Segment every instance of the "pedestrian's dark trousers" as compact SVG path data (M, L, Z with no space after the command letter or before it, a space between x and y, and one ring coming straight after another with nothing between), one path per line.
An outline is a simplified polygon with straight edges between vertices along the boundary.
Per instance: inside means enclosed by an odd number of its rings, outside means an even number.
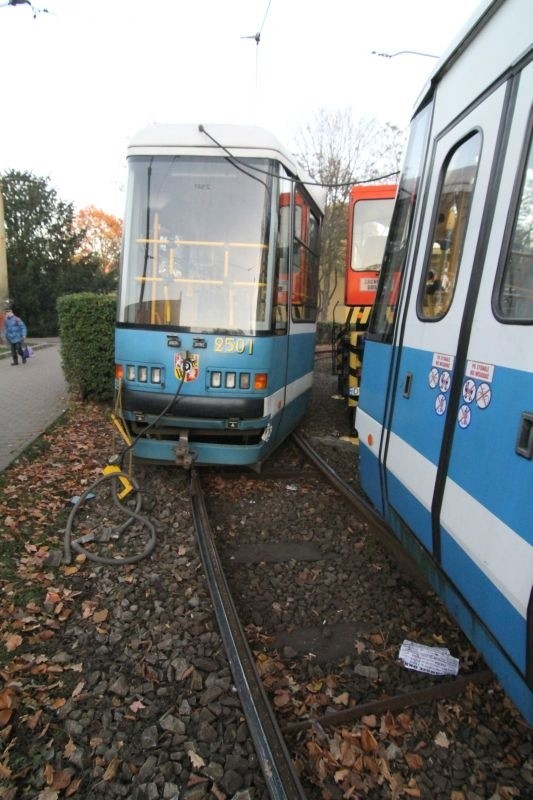
M25 359L23 356L23 351L22 342L17 342L15 343L10 343L11 348L12 360L14 364L18 364L18 354L22 359L24 363Z

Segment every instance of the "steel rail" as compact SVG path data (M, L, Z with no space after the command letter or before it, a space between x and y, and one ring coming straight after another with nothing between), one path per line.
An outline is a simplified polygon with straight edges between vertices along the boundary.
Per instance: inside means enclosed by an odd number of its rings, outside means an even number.
M417 568L415 560L407 554L388 526L371 505L364 498L348 485L322 457L317 453L304 435L298 432L293 432L291 437L296 444L305 454L312 463L327 477L330 482L361 515L369 526L371 530L379 536L380 540L409 573L410 577L426 590L431 587Z
M432 702L441 699L448 699L463 693L470 684L477 685L486 684L496 679L490 670L483 671L459 677L449 682L422 689L411 691L403 694L386 697L341 711L332 713L295 723L287 723L283 729L286 734L292 734L313 728L316 724L325 727L347 724L367 715L398 711L414 706Z
M198 546L207 579L217 621L235 683L268 790L272 800L306 800L306 795L296 773L282 734L257 672L254 660L232 598L215 544L198 472L193 467L190 481L192 510Z

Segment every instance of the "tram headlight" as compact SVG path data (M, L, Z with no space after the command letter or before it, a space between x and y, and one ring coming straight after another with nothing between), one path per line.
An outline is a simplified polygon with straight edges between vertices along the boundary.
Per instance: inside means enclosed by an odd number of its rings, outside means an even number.
M248 373L241 373L239 379L239 387L242 389L249 389L250 387L250 374Z
M148 374L148 370L146 366L140 366L138 369L138 381L141 382L147 382Z
M219 371L213 371L211 374L210 384L212 388L220 388L222 383L222 373Z
M230 389L234 389L236 386L236 373L232 372L227 372L225 378L225 387Z
M129 381L134 381L135 379L135 369L134 365L127 365L126 370L126 379Z
M161 382L161 368L157 367L152 367L151 370L151 382L156 384L160 384Z
M256 373L254 376L254 389L259 390L266 390L268 383L268 378L266 373Z

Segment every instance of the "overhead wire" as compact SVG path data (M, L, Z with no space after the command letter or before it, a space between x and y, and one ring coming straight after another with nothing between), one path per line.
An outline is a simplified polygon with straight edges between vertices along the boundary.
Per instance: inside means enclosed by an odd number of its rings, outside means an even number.
M366 179L349 181L337 183L325 183L316 181L302 180L289 175L288 180L292 182L307 186L314 186L328 189L340 188L376 182L400 175L400 170ZM235 155L209 132L203 124L198 124L198 130L203 133L218 147L223 150L237 169L239 164L244 165L246 169L266 175L270 177L279 177L279 175L268 170L263 169L250 163Z

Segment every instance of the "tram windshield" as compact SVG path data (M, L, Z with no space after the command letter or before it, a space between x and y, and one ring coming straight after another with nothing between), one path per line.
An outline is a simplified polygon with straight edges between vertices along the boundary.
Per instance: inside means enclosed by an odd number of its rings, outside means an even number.
M380 198L378 199L361 199L354 204L352 211L352 222L353 226L352 249L350 267L353 271L380 271L395 198Z
M140 156L129 159L129 179L118 322L152 326L163 326L202 331L228 331L252 333L270 328L271 302L267 289L272 286L272 238L277 234L271 220L277 212L272 174L278 170L276 163L265 159L251 159L234 164L223 158L169 156Z

